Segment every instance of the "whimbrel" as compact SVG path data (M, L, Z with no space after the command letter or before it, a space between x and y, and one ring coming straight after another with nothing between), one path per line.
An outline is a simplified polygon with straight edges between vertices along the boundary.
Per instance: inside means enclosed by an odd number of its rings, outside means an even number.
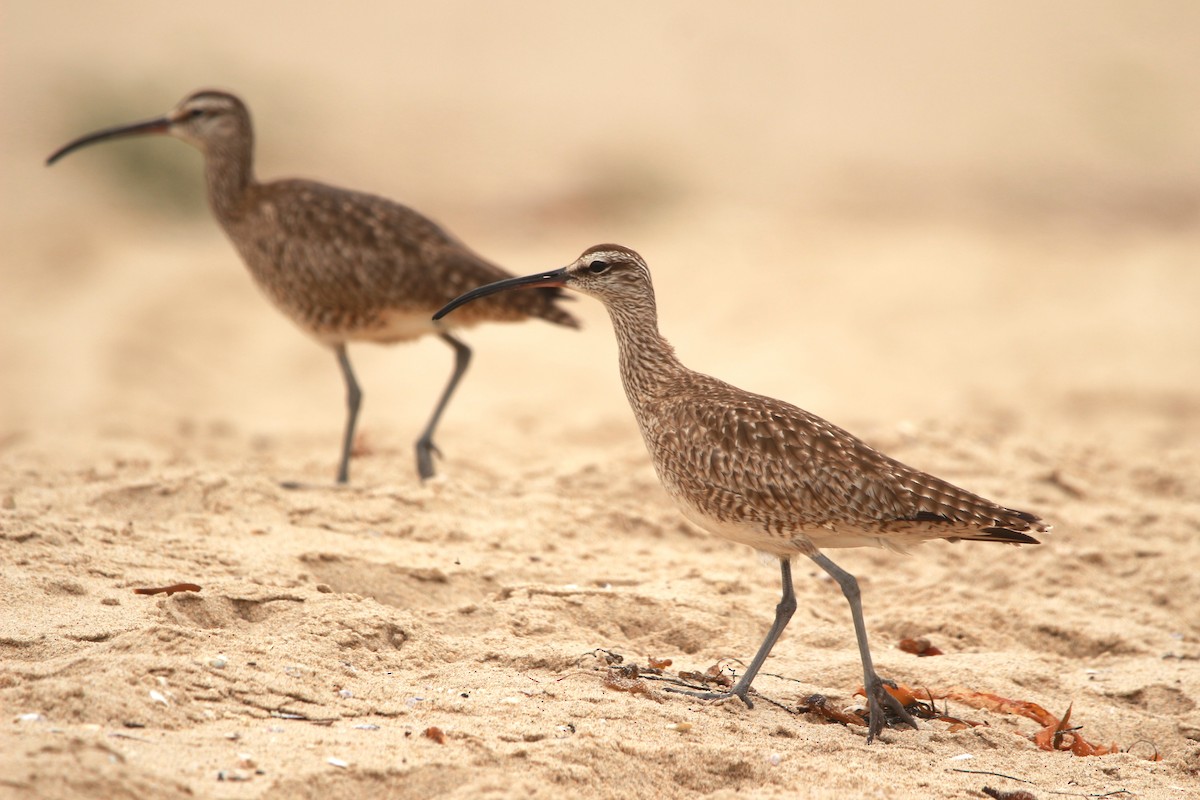
M430 315L449 298L473 286L512 275L479 256L432 221L412 209L383 198L304 180L257 181L253 171L253 130L247 106L233 94L203 89L187 96L164 116L92 132L69 143L48 157L47 165L86 145L130 135L167 134L195 146L204 156L209 205L263 293L295 324L334 351L346 385L348 411L336 481L347 483L355 428L363 397L347 353L348 341L396 343L434 334L454 349L454 370L416 444L417 471L422 479L433 476L434 430L469 362L471 349L450 332L452 326L431 322ZM555 304L562 296L556 288L486 304L453 324L457 328L487 321L517 321L535 317L569 327L579 327L573 316Z
M605 304L617 336L623 385L660 481L686 518L707 531L779 558L783 592L772 626L748 667L729 693L697 693L706 700L738 697L750 707L749 687L796 609L790 560L801 555L809 557L836 581L850 606L863 671L869 714L868 742L887 724L917 725L886 688L872 665L857 581L820 551L824 548L876 546L900 551L928 539L971 540L1017 544L1038 544L1030 533L1049 530L1038 516L999 505L883 455L843 429L788 403L748 392L685 367L658 330L655 297L649 269L639 254L617 244L591 247L567 268L488 284L458 297L435 314L435 320L474 300L517 287L565 287L595 297Z

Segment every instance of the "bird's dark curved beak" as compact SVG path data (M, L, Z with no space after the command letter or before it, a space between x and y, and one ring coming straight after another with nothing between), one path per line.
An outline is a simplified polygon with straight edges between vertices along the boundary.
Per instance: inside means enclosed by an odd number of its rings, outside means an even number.
M433 320L439 320L457 308L476 299L511 289L522 288L549 287L562 287L566 285L567 276L566 267L556 270L527 276L506 279L482 286L467 292L452 300L433 315Z
M160 117L139 122L102 129L82 136L63 146L48 157L46 161L47 166L51 165L71 152L94 143L111 139L137 135L166 133L169 129L172 121L168 116Z

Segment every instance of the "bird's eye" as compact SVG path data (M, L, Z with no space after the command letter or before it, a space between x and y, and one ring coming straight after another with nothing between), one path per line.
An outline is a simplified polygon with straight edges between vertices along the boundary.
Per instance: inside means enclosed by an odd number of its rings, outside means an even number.
M610 266L608 262L601 260L596 260L589 263L588 270L593 274L600 274L606 271Z
M187 119L196 119L201 117L205 115L205 110L201 109L191 109L186 116Z

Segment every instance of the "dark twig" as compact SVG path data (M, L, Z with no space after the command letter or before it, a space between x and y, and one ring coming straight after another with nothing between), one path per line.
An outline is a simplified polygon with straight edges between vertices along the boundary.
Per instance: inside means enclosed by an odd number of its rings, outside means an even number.
M952 768L952 771L963 773L995 776L1033 785L1033 781L1028 780L996 772L966 769L956 768Z
M201 586L191 583L178 583L169 586L159 587L154 587L134 588L133 593L141 595L153 595L166 593L169 596L179 592L201 592Z

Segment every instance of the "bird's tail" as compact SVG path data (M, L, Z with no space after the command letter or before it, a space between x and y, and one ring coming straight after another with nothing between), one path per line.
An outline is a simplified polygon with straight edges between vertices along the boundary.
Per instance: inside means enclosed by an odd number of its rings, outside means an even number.
M1031 532L1048 533L1052 526L1034 514L1014 509L999 507L995 516L995 525L980 528L977 534L960 537L966 539L1014 544L1039 544L1040 540L1031 535Z

